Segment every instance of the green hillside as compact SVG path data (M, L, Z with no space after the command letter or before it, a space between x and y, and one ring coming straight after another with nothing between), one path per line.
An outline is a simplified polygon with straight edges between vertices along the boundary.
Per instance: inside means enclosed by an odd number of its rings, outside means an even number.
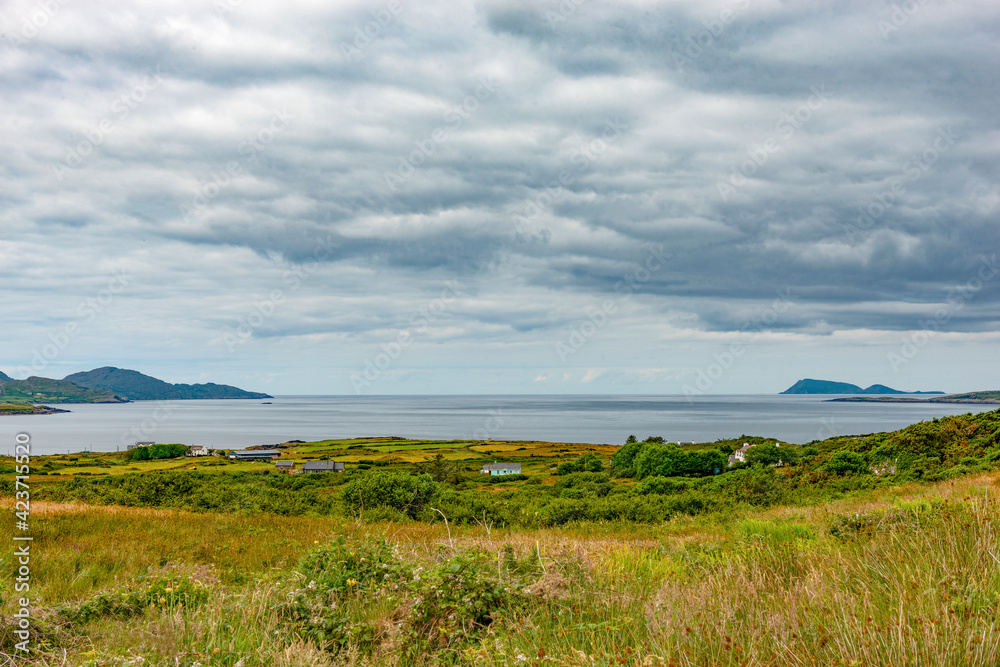
M249 399L272 398L264 393L246 391L233 386L212 383L198 384L171 384L164 381L133 370L110 367L102 367L90 371L71 374L63 379L84 387L112 392L131 400L174 400L197 399Z
M64 380L56 380L33 376L23 380L0 380L0 402L17 403L117 403L127 402L110 391L86 388Z

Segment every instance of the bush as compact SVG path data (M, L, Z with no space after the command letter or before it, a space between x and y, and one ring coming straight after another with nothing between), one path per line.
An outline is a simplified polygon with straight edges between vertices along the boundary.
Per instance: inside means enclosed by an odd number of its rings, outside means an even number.
M429 650L456 649L474 640L493 622L500 611L516 608L522 599L514 591L515 587L505 585L498 576L497 559L476 550L459 553L414 581L412 587L417 596L406 622L406 656L412 660Z
M609 494L612 487L609 477L605 474L594 472L575 472L567 475L558 480L552 489L559 497L566 498L603 497Z
M580 472L600 472L604 469L601 461L592 453L586 453L577 458L575 461L569 461L561 463L556 470L557 475L565 475Z
M114 591L101 592L80 603L62 607L58 609L66 619L75 623L86 623L92 620L107 617L125 618L138 615L149 609L157 607L170 610L176 609L182 605L189 609L199 606L208 599L209 593L206 585L188 578L176 578L156 577L143 584L140 580L135 586Z
M828 460L825 466L826 471L833 475L840 476L865 472L867 471L867 466L863 457L859 453L848 451L837 451L832 454Z
M329 545L312 551L300 560L297 570L320 592L343 598L374 590L392 584L398 585L410 576L409 570L395 553L393 547L386 541L349 541L339 537Z
M437 491L437 485L428 474L414 475L401 472L377 471L365 475L344 485L342 499L349 510L356 512L383 507L388 507L404 513L414 519L423 507Z
M635 488L636 492L641 495L658 494L673 494L689 489L688 483L678 479L659 476L652 477L648 477L637 484Z
M506 482L521 481L528 480L530 476L523 474L513 474L507 475L490 476L488 482L491 484Z
M304 585L289 592L287 602L278 605L277 610L298 636L314 641L319 647L335 653L347 645L352 644L367 651L377 642L377 635L371 624L354 622L348 614L343 603L346 599L370 596L390 591L403 591L411 574L409 567L397 556L392 546L384 541L367 542L343 539L339 537L328 545L313 550L300 560L296 571L307 581Z

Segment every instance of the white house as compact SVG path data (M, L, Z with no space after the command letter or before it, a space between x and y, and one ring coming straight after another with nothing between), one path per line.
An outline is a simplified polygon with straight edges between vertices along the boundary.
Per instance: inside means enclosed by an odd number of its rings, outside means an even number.
M192 445L189 450L187 454L189 456L206 456L210 454L206 445Z
M728 460L728 465L732 466L735 462L746 463L746 455L748 451L753 445L744 442L742 447L734 451L730 456Z
M489 474L493 476L517 474L521 474L521 463L496 463L484 465L482 472L484 474Z

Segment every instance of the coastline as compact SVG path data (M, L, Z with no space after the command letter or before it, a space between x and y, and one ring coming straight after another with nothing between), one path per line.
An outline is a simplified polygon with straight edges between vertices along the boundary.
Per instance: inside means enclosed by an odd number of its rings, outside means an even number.
M66 413L70 413L70 410L55 408L45 405L38 405L14 403L5 403L0 405L0 416L46 415L51 414ZM10 406L18 406L16 409ZM27 410L23 408L31 408L31 410Z

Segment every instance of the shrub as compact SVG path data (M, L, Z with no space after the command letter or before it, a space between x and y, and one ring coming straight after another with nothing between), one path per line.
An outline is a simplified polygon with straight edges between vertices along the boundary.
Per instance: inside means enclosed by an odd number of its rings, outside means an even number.
M367 509L373 509L381 507L389 507L406 514L411 518L415 518L425 504L437 492L437 485L428 474L414 475L401 472L377 471L365 475L344 485L342 498L348 509L357 512Z
M688 484L681 480L659 476L648 477L637 484L635 488L636 492L641 495L658 494L671 494L680 492L689 488Z
M608 495L612 487L609 478L606 474L594 472L575 472L567 475L558 480L552 490L563 498L601 497Z
M209 591L205 585L189 578L177 578L156 577L144 583L140 581L134 586L113 591L101 592L80 603L60 607L59 611L68 621L76 623L85 623L99 618L110 617L125 618L138 615L151 608L175 609L182 605L189 609L199 606L208 599Z
M528 480L530 476L523 474L513 474L507 475L490 476L488 482L491 484L506 482L521 481Z
M494 622L501 611L516 608L523 599L500 580L496 558L476 550L459 553L414 581L412 587L417 596L406 621L407 656L412 659L429 650L455 649L476 639L482 631Z
M389 590L400 591L410 576L410 570L395 553L391 545L383 540L373 542L347 541L339 537L329 545L312 550L300 560L297 571L307 581L304 585L290 591L286 602L278 605L277 612L295 630L295 634L315 642L322 649L336 653L349 643L369 651L377 641L376 632L370 624L353 621L342 602L348 598L374 595Z
M398 584L409 577L409 571L395 553L392 546L387 541L346 541L343 537L339 537L329 545L311 551L299 561L298 572L311 582L318 591L341 597L372 591L390 584Z
M837 451L832 454L828 460L825 466L826 471L833 475L840 476L861 473L867 471L867 466L863 457L859 453L848 451Z
M556 475L565 475L580 472L601 472L603 469L603 465L599 459L592 453L585 453L579 457L574 461L569 461L561 463L556 470Z

